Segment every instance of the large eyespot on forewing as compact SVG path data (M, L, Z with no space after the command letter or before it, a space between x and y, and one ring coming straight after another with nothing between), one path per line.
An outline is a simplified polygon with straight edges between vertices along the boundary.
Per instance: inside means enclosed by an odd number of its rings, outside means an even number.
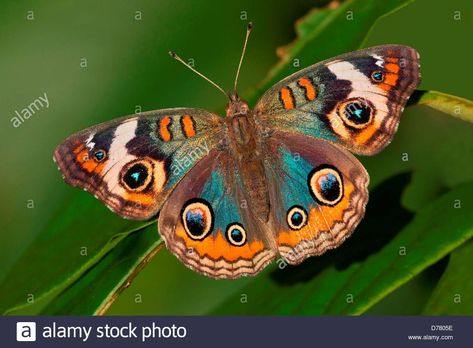
M121 172L120 178L122 186L125 187L128 191L135 192L142 192L148 187L151 182L153 178L153 168L154 166L152 162L144 159L130 162L124 166Z
M337 112L345 124L349 127L353 129L362 129L367 127L373 121L375 113L375 109L371 102L363 98L352 98L342 102L338 104L337 108Z

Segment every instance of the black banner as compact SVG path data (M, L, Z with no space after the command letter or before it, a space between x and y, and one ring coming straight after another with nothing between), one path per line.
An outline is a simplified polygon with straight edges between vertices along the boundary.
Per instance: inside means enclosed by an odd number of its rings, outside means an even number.
M349 317L186 317L115 317L0 317L1 347L127 347L154 346L177 347L239 347L373 347L473 347L473 317L375 317L369 316Z

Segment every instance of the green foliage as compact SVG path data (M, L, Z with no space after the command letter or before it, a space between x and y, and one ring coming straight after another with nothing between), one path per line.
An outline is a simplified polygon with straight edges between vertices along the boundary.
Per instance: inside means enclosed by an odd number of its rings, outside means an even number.
M80 279L61 293L42 310L42 314L49 314L56 315L65 313L78 315L93 314L103 314L108 308L115 298L133 279L136 275L147 263L163 245L162 241L156 232L156 224L153 224L131 235L120 243L112 250L94 267L85 272Z
M81 195L69 203L55 218L47 228L39 236L13 267L2 285L3 294L0 300L1 311L14 310L12 304L19 308L27 304L28 294L34 294L35 301L39 301L44 297L61 290L75 281L98 262L130 234L141 229L150 223L138 223L125 220L111 214L107 214L107 210L98 205L93 205L89 203L94 198L87 195ZM83 218L84 216L95 217L91 220Z
M259 314L361 314L434 263L451 253L449 264L424 309L426 314L471 314L473 301L470 295L472 283L468 274L471 263L471 243L463 243L473 236L473 222L471 211L473 165L471 161L473 126L465 121L473 120L473 103L465 99L433 91L416 91L407 108L394 141L381 155L361 159L371 176L370 199L366 217L351 238L338 249L318 258L313 258L296 267L279 268L277 263L257 277L233 282L208 280L188 271L176 280L182 288L181 302L190 301L189 287L197 290L201 285L204 294L217 293L222 303L214 309L204 301L201 307L194 307L198 313ZM156 221L141 223L127 221L111 214L86 193L74 191L73 197L55 214L12 266L0 284L2 291L0 306L1 312L56 314L103 314L163 245L156 230ZM376 22L412 2L404 0L349 0L334 8L327 7L310 11L296 26L297 38L293 43L278 50L281 60L270 72L249 99L253 101L274 82L300 68L341 53L367 46L367 38ZM28 294L34 294L36 302L44 302L42 308L29 309ZM461 307L450 301L456 293L463 294ZM167 284L162 284L162 296L172 297ZM184 306L183 315L192 312L189 306ZM353 20L346 20L351 10L355 16ZM298 59L300 67L294 65L294 59ZM182 265L178 264L178 272L182 272ZM247 304L241 299L247 296Z
M451 253L450 260L446 270L442 276L429 301L424 309L423 314L428 315L471 315L473 312L473 283L470 279L472 274L471 268L473 264L473 239L466 243Z
M416 94L412 98L414 103L421 105L425 105L451 115L458 118L469 122L473 122L473 113L472 102L463 98L458 97L435 91L416 91Z

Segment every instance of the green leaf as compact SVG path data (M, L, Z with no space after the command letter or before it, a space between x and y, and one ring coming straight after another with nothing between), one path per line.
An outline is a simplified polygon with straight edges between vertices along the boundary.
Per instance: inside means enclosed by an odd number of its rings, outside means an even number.
M473 102L469 100L455 96L450 95L436 91L424 91L418 90L412 96L409 104L425 105L468 122L473 122Z
M473 240L471 240L452 252L447 268L424 309L423 314L426 315L471 315L473 312L473 283L471 279L473 260ZM468 209L465 206L460 209Z
M473 182L450 192L421 209L412 221L388 243L378 251L372 254L364 261L348 263L343 266L329 262L326 267L313 264L312 268L318 268L316 277L300 277L292 280L287 278L282 283L284 269L261 276L241 291L254 305L241 304L240 295L231 298L216 309L215 314L268 314L272 313L289 314L361 314L385 296L446 255L473 236L473 226L469 209L454 209L454 203L458 198L466 205L471 204L473 195ZM328 258L318 261L318 264L326 262ZM332 258L340 251L331 252Z
M469 160L473 151L473 144L470 140L473 136L473 125L458 119L424 106L413 106L406 109L401 117L399 129L391 144L378 155L360 158L370 175L370 190L394 175L408 170L413 172L412 180L410 184L405 190L402 197L402 205L411 211L417 211L440 195L453 188L471 181L473 177L473 162Z
M33 298L37 302L54 292L59 291L76 280L84 272L95 264L129 234L150 224L152 222L131 222L109 213L106 208L97 202L90 195L80 195L58 213L55 218L44 231L42 231L2 281L2 296L0 300L0 309L2 313L13 311L30 305L28 299Z
M64 314L84 315L103 314L113 302L164 245L156 230L156 223L131 234L106 255L100 262L86 272L72 285L67 288L44 308L41 314L53 315Z

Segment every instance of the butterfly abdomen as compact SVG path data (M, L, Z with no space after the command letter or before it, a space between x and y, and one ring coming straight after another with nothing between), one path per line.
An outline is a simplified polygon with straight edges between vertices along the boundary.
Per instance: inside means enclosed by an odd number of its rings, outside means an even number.
M263 162L262 150L260 144L257 140L256 128L251 113L234 115L229 118L227 123L230 148L236 161L235 165L241 175L241 179L246 190L246 194L244 198L243 206L251 210L258 219L265 222L269 220L269 197Z

